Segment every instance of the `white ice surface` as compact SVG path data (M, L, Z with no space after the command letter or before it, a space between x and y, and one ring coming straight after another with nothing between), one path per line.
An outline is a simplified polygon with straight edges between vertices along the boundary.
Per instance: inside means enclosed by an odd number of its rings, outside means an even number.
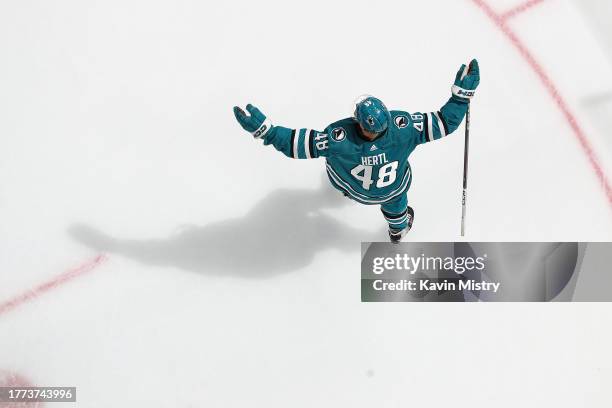
M319 128L350 113L351 100L362 92L377 95L393 108L433 111L445 103L457 67L473 56L481 61L482 83L473 105L467 240L612 241L612 211L600 184L566 121L527 63L472 1L448 1L256 2L26 0L0 3L0 303L104 251L110 260L99 268L0 317L0 369L19 373L38 385L77 385L80 407L404 407L409 406L610 407L610 398L603 386L612 380L608 305L597 304L529 305L360 304L359 295L359 241L385 240L384 222L378 209L339 200L323 181L323 161L293 161L255 142L236 125L230 107L254 102L278 124ZM602 47L601 30L592 30L584 10L567 1L547 0L510 23L542 64L577 117L610 177L610 135L600 101L612 92L610 53ZM417 149L411 159L415 177L409 197L417 216L410 240L458 241L463 140L462 128L452 137ZM494 8L504 11L518 1L498 1Z

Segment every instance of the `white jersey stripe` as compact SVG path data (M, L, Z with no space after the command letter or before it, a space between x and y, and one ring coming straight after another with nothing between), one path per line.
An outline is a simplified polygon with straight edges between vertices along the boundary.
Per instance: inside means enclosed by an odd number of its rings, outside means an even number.
M299 139L301 131L302 130L296 129L296 132L295 137L293 143L293 148L292 146L293 152L293 158L298 159L299 159L298 152L299 154Z
M304 141L304 146L305 154L307 159L311 159L312 157L310 149L310 142L312 130L310 129L306 129L306 131Z
M442 121L438 113L436 112L434 112L434 114L437 120L441 135L441 137L445 137L446 135L443 122Z
M389 218L391 217L384 216L385 219L390 222L399 222L406 219L408 215L407 211L403 216L399 217Z
M389 217L383 214L385 219L391 221L393 221L404 218L407 216L407 213L403 214L405 215L399 216Z
M432 117L430 113L426 113L427 122L428 132L428 139L429 141L433 141L434 139L434 130L432 124Z
M402 190L395 194L391 196L382 199L372 200L367 200L354 195L351 191L345 190L347 194L348 194L355 200L361 203L370 205L371 204L382 204L392 200L404 192L407 187L408 183L406 182L403 186L403 190ZM335 180L337 184L342 184L335 178L337 177L328 172L329 175Z
M396 220L390 221L392 220L388 220L386 221L390 224L398 225L403 223L407 221L408 217L409 216L405 216L402 220Z

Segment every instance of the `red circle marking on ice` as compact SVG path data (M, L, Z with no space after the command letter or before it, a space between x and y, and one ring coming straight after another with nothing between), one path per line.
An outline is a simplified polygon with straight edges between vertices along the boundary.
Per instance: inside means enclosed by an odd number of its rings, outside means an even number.
M53 278L34 287L6 301L0 303L0 316L27 302L37 298L43 294L68 282L94 269L103 263L108 259L106 255L100 254L94 258Z
M17 388L22 387L33 387L32 383L19 374L14 373L0 370L0 387L13 387ZM0 401L0 408L43 408L43 402L18 402L14 403L4 402Z
M549 75L524 43L508 25L507 20L511 17L526 11L535 5L543 1L530 0L510 11L503 14L497 13L491 6L487 0L472 0L472 2L484 12L495 25L507 38L538 77L546 90L565 118L568 124L589 162L596 178L597 178L606 197L610 208L612 208L612 188L608 179L586 134L580 126L576 117L570 110L568 103L564 99Z

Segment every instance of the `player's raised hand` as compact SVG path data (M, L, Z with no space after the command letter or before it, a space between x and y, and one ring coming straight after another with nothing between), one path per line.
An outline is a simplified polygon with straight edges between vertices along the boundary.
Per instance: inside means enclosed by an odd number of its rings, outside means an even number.
M257 108L249 103L246 107L248 114L238 106L233 107L234 114L237 120L242 127L242 128L251 133L256 138L261 138L267 134L273 127L270 120Z
M458 72L457 72L452 90L453 95L460 100L467 102L473 97L480 81L480 71L478 61L474 58L468 66L462 65Z

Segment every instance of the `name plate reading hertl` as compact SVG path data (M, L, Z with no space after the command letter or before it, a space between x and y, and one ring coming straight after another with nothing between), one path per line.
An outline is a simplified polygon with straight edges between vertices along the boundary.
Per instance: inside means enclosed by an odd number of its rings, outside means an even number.
M389 243L362 243L361 282L361 298L363 302L447 302L502 301L539 302L556 301L612 301L612 243L545 242L452 242L418 243L407 242L396 245Z

